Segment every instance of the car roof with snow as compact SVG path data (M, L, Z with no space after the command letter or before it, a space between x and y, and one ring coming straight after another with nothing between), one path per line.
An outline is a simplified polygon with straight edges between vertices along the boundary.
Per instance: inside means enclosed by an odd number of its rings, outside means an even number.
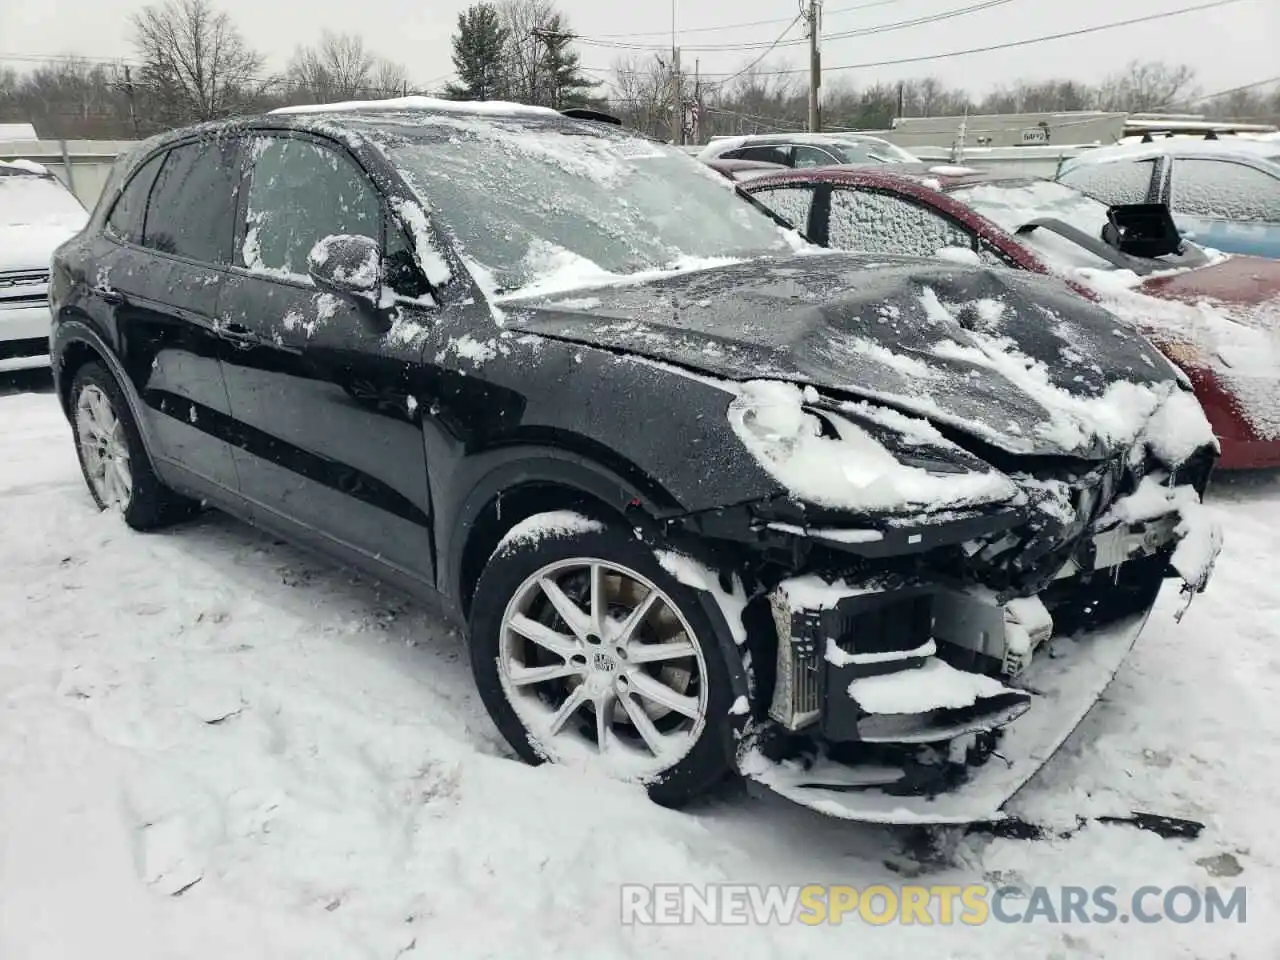
M1172 137L1143 142L1091 149L1065 162L1062 171L1087 164L1144 160L1159 157L1185 157L1264 160L1280 165L1280 144L1270 141L1247 138L1221 138L1212 140L1188 137Z

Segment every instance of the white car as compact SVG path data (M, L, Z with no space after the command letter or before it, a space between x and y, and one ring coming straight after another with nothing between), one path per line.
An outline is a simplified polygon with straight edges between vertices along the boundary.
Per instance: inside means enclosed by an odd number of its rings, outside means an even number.
M803 168L836 165L876 165L886 163L919 163L920 159L907 151L879 137L853 133L790 133L723 137L713 138L697 156L704 162L716 160L748 160L772 163L785 167Z
M88 214L76 197L42 165L20 160L11 162L0 161L0 372L48 365L50 317L47 293L52 252L62 243L79 232L87 224Z

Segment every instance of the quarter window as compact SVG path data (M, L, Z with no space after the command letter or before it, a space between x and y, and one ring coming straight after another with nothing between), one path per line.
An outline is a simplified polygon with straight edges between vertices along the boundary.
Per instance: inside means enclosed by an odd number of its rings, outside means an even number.
M270 137L255 140L250 154L252 162L242 254L245 267L307 278L307 256L318 241L330 235L362 235L382 243L381 207L377 192L364 172L346 154L304 138Z
M112 235L128 243L138 244L142 243L147 202L157 173L165 158L165 154L158 154L150 159L137 170L128 182L116 203L107 221L107 228Z

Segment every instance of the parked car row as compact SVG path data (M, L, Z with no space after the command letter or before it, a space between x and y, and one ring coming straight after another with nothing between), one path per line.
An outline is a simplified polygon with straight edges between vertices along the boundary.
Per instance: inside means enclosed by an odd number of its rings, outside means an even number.
M1129 153L1126 148L1110 155L1098 150L1078 166L1065 169L1057 182L955 167L896 164L884 166L835 166L809 171L742 169L740 161L710 160L711 166L740 183L743 191L819 245L836 249L960 258L1066 277L1084 294L1107 303L1139 328L1189 376L1222 445L1221 469L1280 467L1280 260L1207 251L1180 234L1166 208L1143 186L1140 194L1125 193L1117 176ZM1261 206L1266 194L1257 190L1250 201ZM1195 142L1181 149L1197 154ZM1103 199L1087 194L1091 186Z
M410 99L294 108L149 139L119 163L86 228L55 251L50 282L52 371L92 498L141 531L172 523L208 503L434 601L467 629L476 686L498 729L522 759L592 765L676 805L736 772L834 817L891 822L956 822L994 818L1080 722L1125 658L1165 581L1179 582L1188 602L1209 583L1221 536L1199 503L1219 453L1210 425L1177 370L1134 328L1032 262L1024 247L929 180L813 170L747 181L751 197L682 152L606 124L537 108ZM1004 189L958 174L955 189Z

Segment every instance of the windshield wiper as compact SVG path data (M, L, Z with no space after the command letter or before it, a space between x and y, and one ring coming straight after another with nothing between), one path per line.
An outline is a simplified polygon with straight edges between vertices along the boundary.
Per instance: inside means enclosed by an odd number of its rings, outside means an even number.
M1079 229L1055 218L1037 218L1019 227L1015 232L1020 236L1029 234L1040 228L1044 228L1073 242L1120 269L1128 269L1139 275L1149 275L1161 265L1156 262L1130 256L1121 252L1100 239L1096 239Z

